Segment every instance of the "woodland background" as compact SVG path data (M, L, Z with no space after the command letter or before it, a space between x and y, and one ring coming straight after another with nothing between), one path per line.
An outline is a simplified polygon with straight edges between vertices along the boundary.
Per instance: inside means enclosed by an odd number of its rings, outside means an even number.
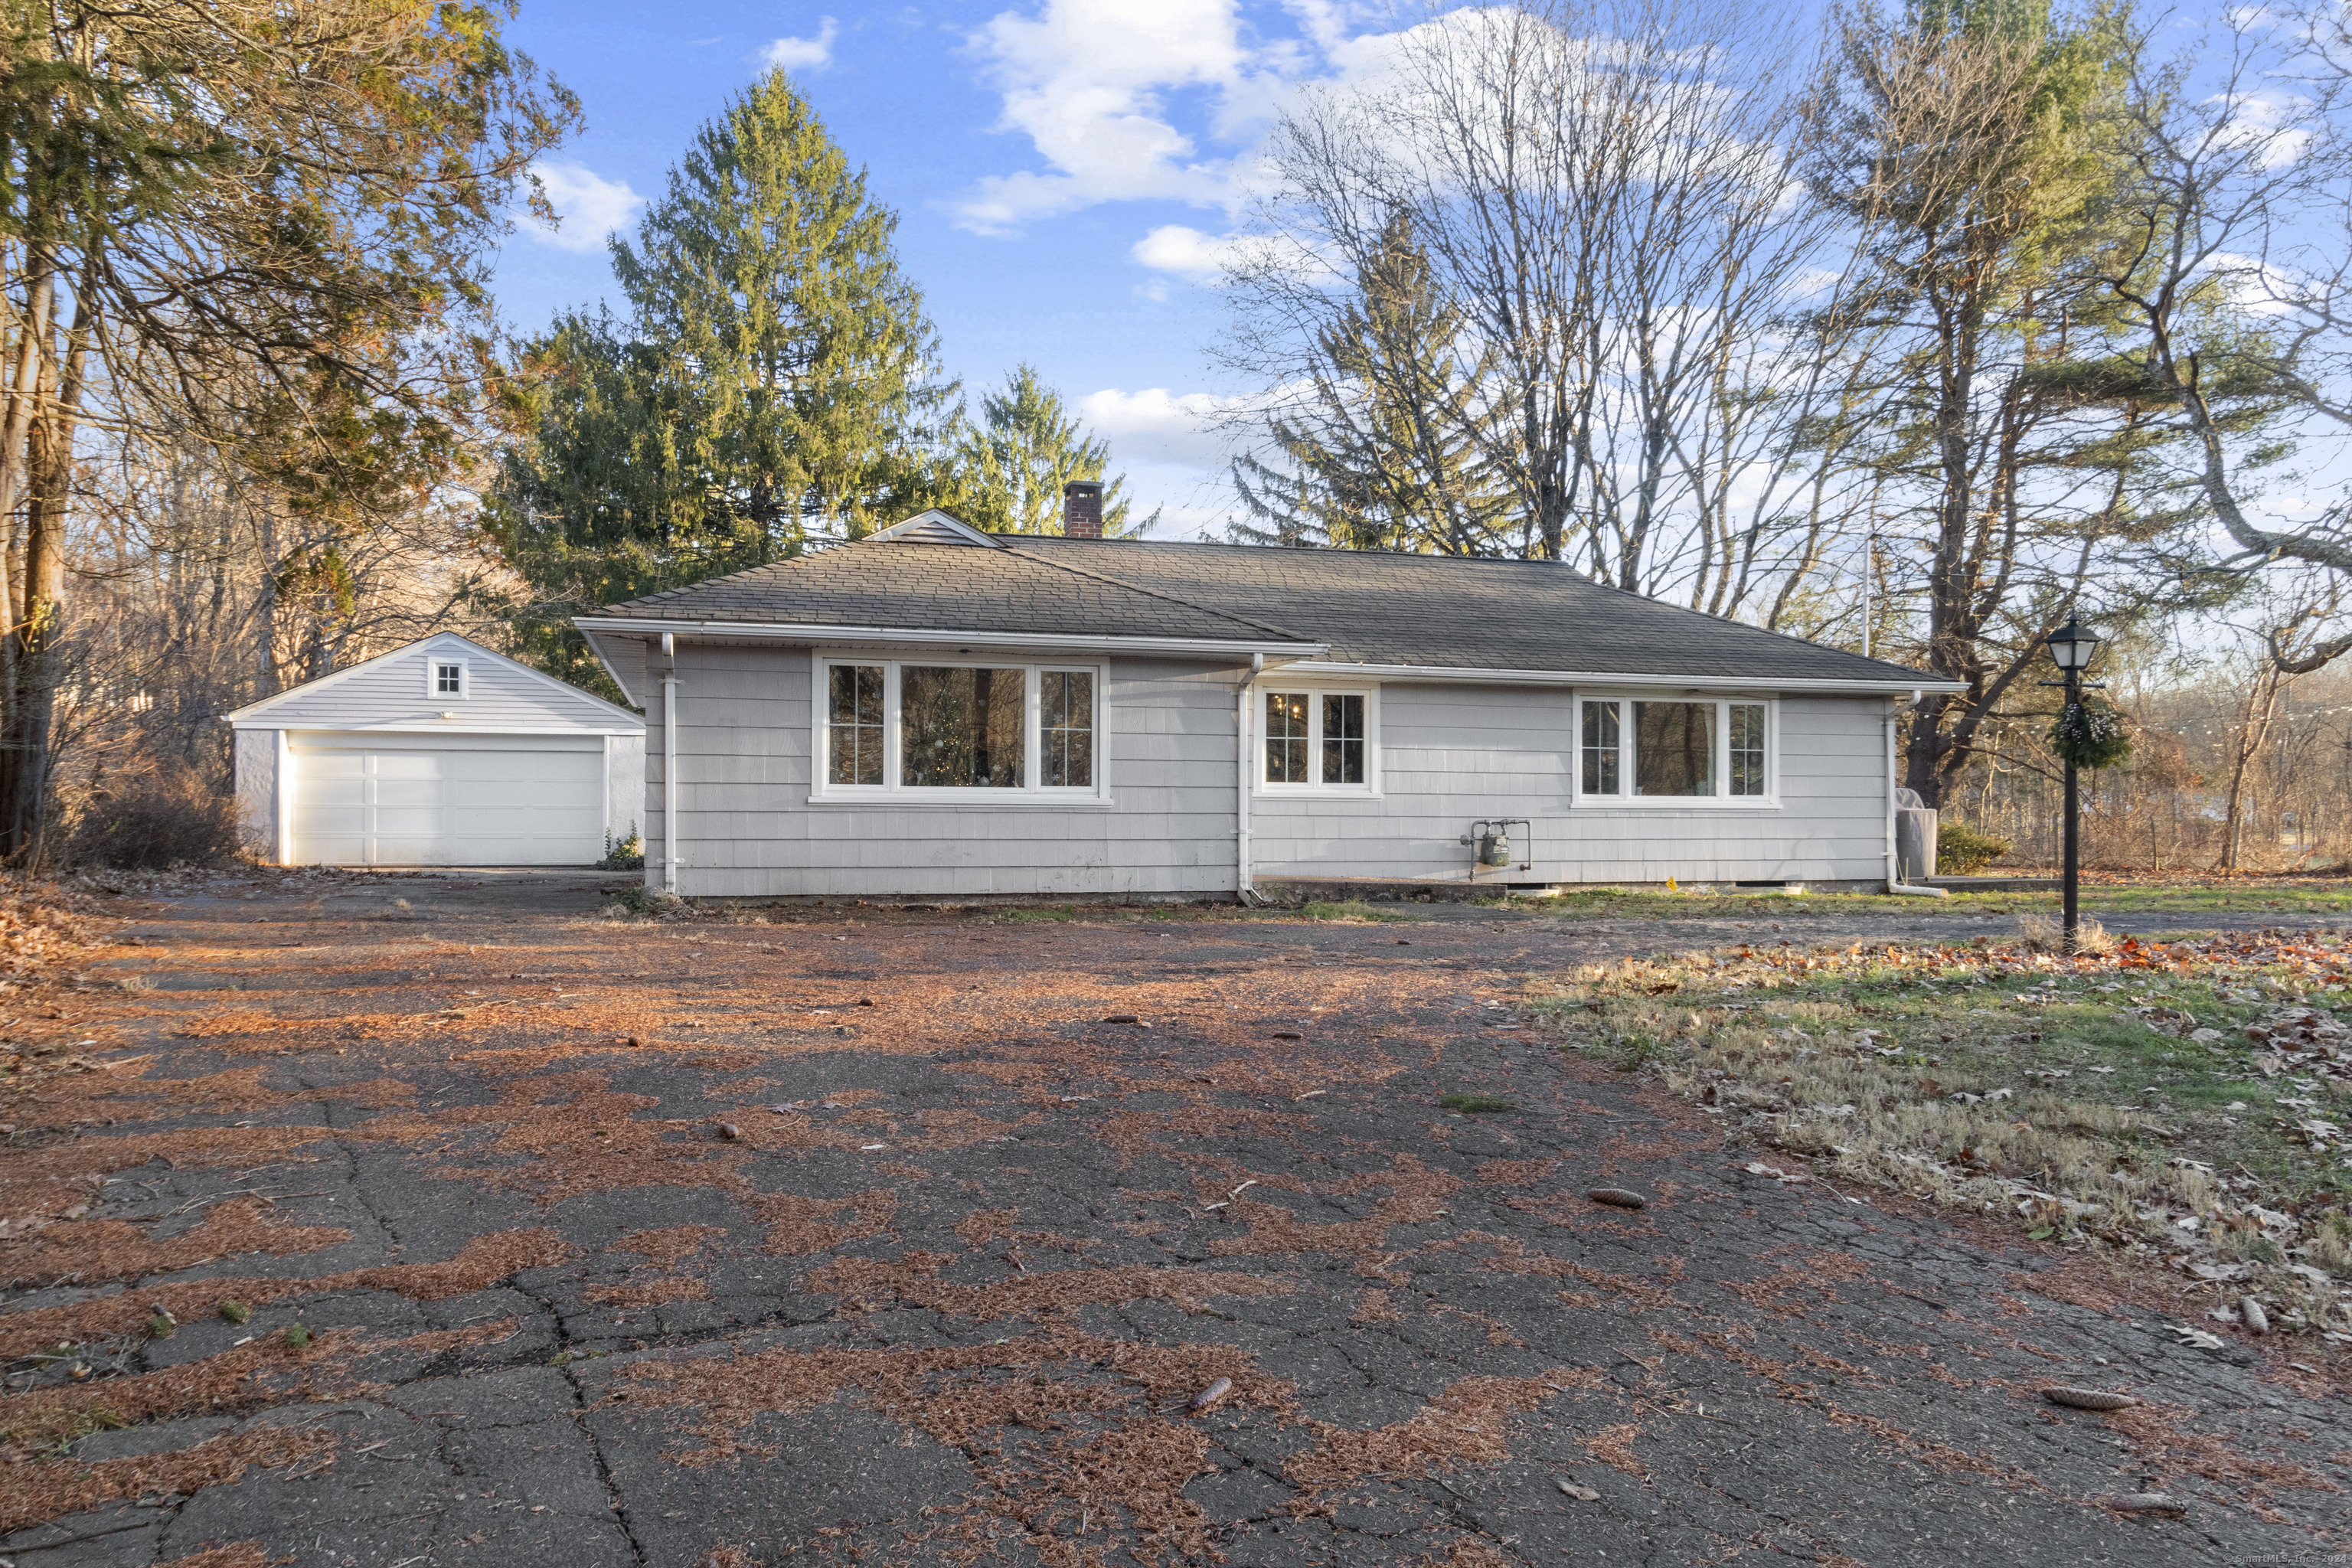
M1987 0L1842 7L1813 25L1713 0L1606 0L1432 14L1386 79L1290 105L1223 283L1233 327L1210 351L1260 395L1229 405L1234 540L1548 558L1627 589L1938 671L1969 685L1906 715L1903 782L2028 865L2054 857L2058 803L2041 638L2075 610L2110 639L2095 672L2136 733L2131 759L2090 779L2091 860L2153 871L2316 867L2352 861L2352 670L2345 436L2352 420L2352 38L2334 6L2187 17ZM580 609L850 541L929 504L992 528L1055 530L1063 480L1110 475L1112 455L1025 365L987 389L950 383L886 207L782 71L719 103L612 262L622 300L519 338L497 318L487 262L520 212L550 216L530 172L577 125L581 106L500 39L508 8L371 0L92 6L12 0L0 121L0 851L21 865L159 861L232 850L226 710L447 626L614 696L567 624ZM1112 531L1152 526L1115 487Z

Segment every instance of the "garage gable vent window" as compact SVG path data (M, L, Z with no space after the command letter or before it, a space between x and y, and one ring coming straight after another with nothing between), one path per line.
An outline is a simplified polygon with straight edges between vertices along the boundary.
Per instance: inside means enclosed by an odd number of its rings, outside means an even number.
M1752 700L1658 700L1588 696L1578 700L1575 771L1578 805L1767 806L1777 805L1776 704Z
M440 658L428 660L427 695L438 699L464 698L469 695L468 669L466 661Z
M814 799L890 799L901 803L948 804L982 797L1012 803L1108 799L1097 740L1106 722L1104 673L1099 667L954 662L935 658L898 661L846 657L818 660L815 745L818 760Z

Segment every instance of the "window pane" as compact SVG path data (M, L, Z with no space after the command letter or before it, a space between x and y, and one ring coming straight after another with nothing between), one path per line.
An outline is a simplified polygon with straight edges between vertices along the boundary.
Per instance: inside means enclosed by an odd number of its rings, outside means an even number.
M830 756L828 778L831 784L879 785L884 783L883 670L882 667L831 666L828 717Z
M436 667L436 678L437 690L445 694L458 694L462 688L462 668L455 664L442 664Z
M1636 749L1635 793L1643 796L1712 796L1715 793L1712 760L1716 703L1635 702L1633 706Z
M1308 762L1307 697L1302 693L1267 693L1265 700L1265 783L1303 784L1308 782Z
M1728 710L1729 737L1727 756L1729 794L1736 796L1762 796L1766 795L1766 710L1762 704L1731 704Z
M909 787L1021 787L1024 782L1025 708L1023 670L908 667L901 670L902 747L903 783Z
M1365 698L1360 695L1327 694L1322 700L1323 725L1322 783L1328 784L1364 784L1367 780L1365 766Z
M1093 780L1094 677L1090 672L1045 671L1041 676L1042 703L1042 784L1050 787L1092 787Z
M1581 793L1588 795L1615 795L1621 793L1619 704L1612 702L1589 702L1583 705Z

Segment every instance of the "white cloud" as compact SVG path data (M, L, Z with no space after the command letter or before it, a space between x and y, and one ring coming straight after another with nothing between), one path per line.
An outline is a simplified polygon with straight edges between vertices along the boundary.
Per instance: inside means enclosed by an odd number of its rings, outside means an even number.
M817 69L831 64L833 46L839 31L835 17L828 16L823 18L815 37L785 37L772 40L761 52L761 60L769 68L789 69Z
M1001 127L1026 134L1049 169L984 177L957 209L961 226L983 233L1010 233L1030 221L1112 200L1166 199L1215 204L1225 192L1227 159L1201 155L1192 139L1174 124L1169 94L1188 91L1223 93L1242 82L1251 63L1240 38L1235 0L1047 0L1041 15L1002 12L971 39L1004 95Z
M1219 416L1234 406L1234 400L1203 393L1174 395L1163 387L1130 392L1111 388L1090 393L1077 401L1076 413L1093 433L1109 442L1115 467L1131 463L1162 465L1223 474L1232 450L1233 437L1215 424Z
M645 202L625 182L605 180L581 163L567 162L535 164L533 172L562 222L559 228L525 216L520 226L542 242L573 252L592 253L603 250L607 234L627 224Z
M1239 243L1237 236L1212 236L1183 225L1163 225L1152 229L1130 249L1131 259L1154 271L1171 273L1199 284L1214 284L1222 280Z

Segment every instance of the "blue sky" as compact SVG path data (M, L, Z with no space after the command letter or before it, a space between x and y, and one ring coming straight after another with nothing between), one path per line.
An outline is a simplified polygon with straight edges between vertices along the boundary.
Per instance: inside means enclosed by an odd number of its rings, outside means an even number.
M656 192L693 130L773 61L786 65L853 161L867 167L872 193L900 214L900 259L925 291L948 363L974 399L1024 358L1036 363L1108 438L1142 510L1168 508L1160 532L1184 535L1223 518L1220 447L1196 417L1207 399L1244 390L1223 382L1204 352L1224 321L1212 281L1217 239L1234 227L1254 150L1283 100L1304 83L1368 69L1399 20L1390 10L1326 0L1022 0L865 9L851 4L617 4L611 0L522 0L512 39L582 97L588 128L542 170L566 221L555 237L522 229L508 243L497 274L501 310L517 329L536 330L557 310L613 293L601 236Z

